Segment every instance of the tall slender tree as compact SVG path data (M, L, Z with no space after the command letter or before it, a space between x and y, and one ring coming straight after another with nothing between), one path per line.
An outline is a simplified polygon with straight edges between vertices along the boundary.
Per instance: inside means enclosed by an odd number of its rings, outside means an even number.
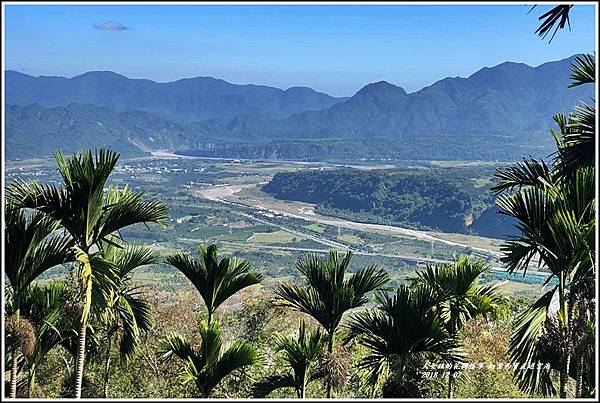
M103 327L106 350L106 354L104 362L103 387L105 399L109 397L109 387L111 364L111 355L113 343L118 336L119 340L119 356L122 362L128 362L138 347L141 333L149 331L153 324L153 319L150 305L144 298L143 291L138 287L132 286L130 274L133 270L146 265L159 263L160 257L158 252L146 246L137 245L122 247L108 246L105 250L106 259L114 264L117 274L116 286L109 295L99 316Z
M324 328L327 335L327 351L330 357L333 351L335 333L339 326L345 313L368 302L367 294L382 287L389 281L389 277L384 271L372 266L360 270L346 277L352 254L349 250L341 260L337 251L331 251L326 259L321 259L318 255L310 254L303 259L297 262L297 268L304 277L305 284L294 284L286 283L279 285L276 291L278 298L277 303L287 306L311 316ZM332 382L327 380L327 397L332 398Z
M261 398L265 397L275 390L283 388L294 388L296 392L297 397L301 399L305 399L307 385L318 378L319 372L317 368L319 356L321 353L325 343L325 338L323 333L318 329L311 332L307 332L304 320L301 318L297 337L285 336L280 336L276 343L276 351L283 351L283 357L289 369L288 371L268 376L254 385L252 393L253 397Z
M580 282L580 286L571 292L572 303L574 307L573 311L576 315L573 319L573 332L574 336L573 347L573 354L574 370L570 372L576 381L575 398L593 397L593 392L596 386L594 358L596 333L595 312L596 302L594 296L595 279L590 278L586 283Z
M235 371L244 367L256 364L260 360L257 352L253 346L243 341L237 341L227 348L222 347L221 330L216 322L208 324L201 320L199 330L201 341L200 347L196 348L182 336L176 333L170 334L162 343L163 355L165 359L175 356L181 359L185 364L182 374L184 383L193 382L202 398L208 398L216 387L228 376Z
M580 106L567 118L561 115L554 116L561 133L552 132L558 147L550 167L544 161L532 159L497 171L499 183L492 189L500 194L497 201L502 213L515 218L521 235L509 239L503 249L504 255L502 259L507 265L509 272L527 271L532 261L538 259L538 265L546 266L550 273L545 283L551 285L550 289L518 318L510 343L511 358L518 366L515 375L520 387L527 391L537 391L546 395L555 394L555 389L551 381L549 369L535 367L547 354L544 342L550 326L556 326L557 352L559 358L556 368L560 375L559 397L566 398L573 351L576 342L574 321L584 312L579 310L575 301L586 294L577 291L590 289L582 286L595 280L595 177L594 156L589 150L595 146L595 112L593 108ZM592 83L595 72L595 60L590 57L576 59L572 71L573 86ZM594 293L587 293L586 299L595 299Z
M413 283L427 286L433 291L435 302L433 308L440 318L448 334L455 338L460 338L459 333L469 320L478 316L494 318L507 312L507 308L504 297L497 290L499 284L491 285L481 285L479 281L482 275L490 272L490 267L482 261L474 261L465 255L454 258L452 262L434 265L428 265L425 270L418 270ZM447 398L453 398L455 379L457 372L453 364L449 372L448 391Z
M459 338L448 332L437 312L433 309L439 301L433 290L427 286L419 284L411 287L402 284L392 296L381 292L376 295L378 303L376 308L362 311L351 315L348 325L349 331L346 340L356 339L370 350L370 354L361 361L359 367L368 371L367 380L375 394L377 387L390 376L401 384L411 384L412 365L423 359L436 360L452 363L465 361ZM420 397L413 395L392 395L384 397ZM419 392L412 389L411 394Z
M5 258L5 273L10 285L11 306L12 310L7 333L7 343L11 353L10 390L9 397L16 398L18 369L17 364L19 352L19 348L26 347L21 343L28 339L35 343L35 338L32 333L28 337L25 333L33 331L31 324L25 319L21 317L22 299L35 279L49 269L68 261L72 255L69 251L71 240L67 235L57 232L59 223L51 217L39 212L30 214L21 209L16 205L8 203L5 212L5 240L4 244ZM33 353L34 348L26 348L24 352Z
M572 306L569 296L569 290L580 281L590 281L595 271L593 260L594 253L593 236L595 225L595 190L593 169L579 169L575 177L568 180L537 187L525 187L513 194L501 196L498 201L502 213L512 216L517 220L521 235L510 239L503 249L505 255L502 259L511 273L518 271L526 272L532 259L537 258L550 272L545 284L552 286L539 300L518 319L511 341L511 353L513 360L521 364L535 364L541 357L540 338L544 331L544 324L551 315L556 316L559 328L560 348L557 352L561 358L560 371L560 397L566 397L572 344ZM517 370L518 383L526 390L539 390L545 394L553 393L554 389L547 374L534 369ZM558 300L558 312L552 312L554 300ZM553 286L552 280L557 280Z
M183 252L174 253L166 258L166 262L176 268L190 280L201 296L206 306L208 317L208 324L212 323L213 315L219 306L237 292L247 287L260 283L262 275L251 270L250 262L237 258L224 257L219 260L217 256L217 246L213 244L207 248L200 244L198 249L200 260L196 260L188 254Z
M53 184L26 183L21 181L11 184L8 189L9 198L16 207L34 209L55 219L71 236L75 244L74 250L77 262L77 269L82 295L82 304L75 381L75 398L81 398L82 383L85 359L87 326L93 302L108 293L114 284L115 269L113 265L103 257L102 245L113 242L109 239L114 236L120 237L119 231L128 226L139 223L162 223L167 218L168 208L157 200L144 200L143 193L133 192L127 187L120 189L116 187L105 188L107 181L119 158L119 154L101 148L94 156L89 149L66 160L59 151L55 155L63 183L60 187Z

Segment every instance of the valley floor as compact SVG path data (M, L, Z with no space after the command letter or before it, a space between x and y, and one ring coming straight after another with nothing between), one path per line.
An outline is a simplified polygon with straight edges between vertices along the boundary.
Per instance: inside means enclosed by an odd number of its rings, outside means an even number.
M223 252L242 256L263 269L268 285L294 276L295 261L306 253L326 253L329 249L350 250L356 255L356 265L375 264L385 268L401 283L416 267L431 262L447 261L456 253L465 253L487 261L492 267L497 280L509 280L508 293L529 294L536 292L545 275L532 269L526 277L508 275L499 260L502 240L478 236L368 223L316 213L314 204L276 199L260 189L277 173L309 169L328 170L350 165L354 168L368 170L395 167L399 164L387 166L351 163L312 163L289 161L248 161L183 157L164 150L148 157L121 159L114 175L114 183L121 186L126 184L136 189L144 189L171 207L171 220L166 229L140 227L124 233L131 241L148 243L166 253L178 249L193 251L198 244L217 243ZM7 182L15 178L34 179L44 182L58 179L53 160L16 161L7 165ZM185 286L185 281L166 267L160 267L141 270L136 276L142 283L158 281L167 288ZM412 161L399 166L409 169L414 169ZM464 165L474 162L459 162Z

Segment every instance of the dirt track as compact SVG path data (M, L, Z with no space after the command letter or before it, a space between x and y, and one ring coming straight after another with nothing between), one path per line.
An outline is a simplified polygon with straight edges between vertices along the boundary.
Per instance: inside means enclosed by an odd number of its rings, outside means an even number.
M259 183L252 184L222 185L195 190L194 194L203 198L214 201L239 204L272 213L318 223L369 232L406 236L428 241L438 242L453 246L468 248L495 256L500 256L499 251L483 248L475 247L466 243L457 242L439 237L428 231L416 230L396 226L364 223L357 222L339 218L320 215L314 212L314 206L308 203L292 202L285 202L273 199L262 199L254 197L241 197L237 195L241 190L256 187Z

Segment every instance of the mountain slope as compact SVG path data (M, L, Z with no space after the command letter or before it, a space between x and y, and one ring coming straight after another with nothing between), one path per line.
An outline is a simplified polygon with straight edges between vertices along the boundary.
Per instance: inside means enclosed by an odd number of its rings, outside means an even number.
M471 233L502 238L515 233L514 219L498 214L494 195L487 186L478 185L478 180L491 180L495 167L478 166L456 168L361 170L346 168L327 170L306 170L278 173L261 189L278 199L315 203L315 211L325 215L378 224L393 224L424 229L434 229L446 232Z
M447 78L414 93L408 94L401 88L385 82L369 84L348 100L323 111L306 112L295 115L285 120L284 128L278 130L286 132L286 137L299 138L346 138L375 136L384 137L403 137L419 135L498 135L522 138L525 133L541 133L555 126L551 118L557 112L567 113L579 100L587 100L594 95L594 86L583 86L569 89L570 67L573 57L535 67L509 62L490 68L484 68L467 78Z
M557 113L567 113L581 100L589 100L595 93L592 85L568 88L573 57L532 67L523 64L507 62L491 68L484 68L466 78L446 78L410 95L401 88L384 81L367 85L347 101L337 104L326 110L300 113L282 120L257 121L249 117L218 124L206 130L210 132L216 131L224 137L231 134L271 140L265 145L236 145L218 150L218 154L251 158L316 159L329 158L472 159L509 161L524 155L547 156L554 143L548 131L556 126L552 118ZM195 152L196 155L217 155L217 150Z
M193 79L161 84L145 80L131 80L112 73L89 73L98 81L80 76L73 79L38 77L6 72L13 87L7 89L7 103L18 101L6 109L7 156L11 158L48 155L57 148L79 148L103 145L133 153L165 148L195 155L252 158L320 160L363 159L473 159L510 161L524 155L547 156L554 143L548 130L555 127L552 116L559 112L566 113L580 100L589 100L595 93L592 85L568 88L571 58L534 67L509 62L490 68L484 68L467 78L446 78L410 95L402 88L383 81L367 85L350 98L321 111L306 111L283 118L276 118L266 112L269 102L250 105L244 97L250 87L261 94L255 100L273 93L282 99L289 96L297 101L287 101L286 107L302 108L311 102L314 91L304 88L291 88L286 91L256 86L235 86L216 79ZM234 116L193 121L189 112L216 110L226 104L234 106L222 113ZM230 93L230 99L219 107L194 94L194 87L201 94ZM112 107L74 104L49 107L40 105L62 103L69 97L78 101L89 100L110 103ZM170 87L166 99L160 98L160 86ZM16 90L29 87L37 89L31 93ZM35 98L38 105L20 105ZM98 100L99 94L115 96ZM154 108L161 109L162 113L147 112ZM175 114L180 118L164 117ZM181 92L171 90L180 87Z
M65 106L72 103L93 105L110 108L117 112L136 110L150 112L167 119L182 123L211 119L228 119L242 114L263 115L275 118L282 118L305 111L325 109L347 98L336 98L305 87L293 87L286 90L265 86L251 85L235 85L222 80L206 77L199 77L163 83L142 79L131 79L113 72L89 72L72 78L40 76L35 77L14 71L6 71L6 103L22 106L37 103L43 106Z
M129 156L139 154L149 150L189 146L188 141L189 134L180 126L143 112L128 112L119 114L107 108L102 108L91 105L82 105L72 104L65 107L55 107L47 108L36 104L23 107L14 105L6 105L6 158L10 159L52 155L58 149L70 153L85 148L107 147Z

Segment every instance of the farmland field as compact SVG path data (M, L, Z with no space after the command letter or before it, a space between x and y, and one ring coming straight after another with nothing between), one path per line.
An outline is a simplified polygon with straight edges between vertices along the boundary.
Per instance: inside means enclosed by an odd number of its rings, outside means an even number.
M131 242L146 242L166 254L178 249L192 252L201 244L216 243L223 252L246 258L266 276L266 287L295 276L295 262L308 252L325 254L330 249L351 250L355 253L354 267L376 264L386 269L395 282L401 282L412 274L415 268L429 261L448 260L455 254L469 254L485 260L496 268L494 275L497 280L510 280L514 285L505 288L509 294L526 294L536 289L533 284L540 282L541 276L517 277L503 273L498 259L501 240L472 235L440 232L386 225L367 224L318 214L310 203L279 200L262 191L261 187L277 173L311 169L337 169L339 165L320 163L309 163L219 160L164 156L121 160L111 181L120 186L127 184L135 189L146 189L148 195L159 199L171 207L170 219L166 228L135 226L121 234ZM36 160L33 166L18 162L7 166L7 180L18 178L53 182L58 179L52 160ZM142 283L154 283L165 289L189 287L181 275L166 265L160 264L139 270L134 276ZM355 169L371 170L372 166L353 165Z

